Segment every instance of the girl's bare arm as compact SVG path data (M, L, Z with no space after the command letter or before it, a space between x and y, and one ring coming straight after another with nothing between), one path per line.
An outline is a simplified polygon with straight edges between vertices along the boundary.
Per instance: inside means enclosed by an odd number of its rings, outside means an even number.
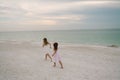
M41 46L44 47L44 44Z
M52 48L50 43L49 42L50 48Z

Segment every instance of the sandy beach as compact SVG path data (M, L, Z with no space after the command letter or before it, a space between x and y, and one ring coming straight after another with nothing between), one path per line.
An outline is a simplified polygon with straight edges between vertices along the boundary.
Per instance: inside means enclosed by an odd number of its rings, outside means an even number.
M63 66L64 64L64 69L60 69L60 65L58 63L56 68L55 68L52 66L53 64L50 60L46 61L44 59L44 54L42 50L41 43L37 42L31 42L7 41L0 41L0 80L120 80L120 48L109 47L105 46L83 45L74 45L60 44L59 48L60 54L62 58Z

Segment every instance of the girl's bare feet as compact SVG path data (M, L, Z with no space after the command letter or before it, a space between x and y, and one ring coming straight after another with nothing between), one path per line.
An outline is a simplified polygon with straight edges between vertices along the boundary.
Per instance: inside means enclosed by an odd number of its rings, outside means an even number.
M53 67L56 67L56 64L55 61Z

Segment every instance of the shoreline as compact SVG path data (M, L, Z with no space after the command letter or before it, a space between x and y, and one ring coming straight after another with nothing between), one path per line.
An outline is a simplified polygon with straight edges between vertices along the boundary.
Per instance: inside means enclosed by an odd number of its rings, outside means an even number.
M106 45L94 44L85 44L71 43L62 43L58 42L60 45L65 46L72 46L79 47L83 46L96 47L109 47L113 48L111 47L116 48L120 48L120 46L119 45L111 44ZM25 41L18 40L20 41L16 40L0 40L0 43L8 42L16 44L15 43L17 44L24 43L39 44L43 45L42 44L42 42L40 41L33 41L23 40ZM54 42L51 42L52 45Z

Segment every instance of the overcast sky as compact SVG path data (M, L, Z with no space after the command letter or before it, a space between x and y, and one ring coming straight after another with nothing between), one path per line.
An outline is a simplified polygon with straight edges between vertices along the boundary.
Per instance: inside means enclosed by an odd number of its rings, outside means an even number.
M18 31L44 30L55 30L82 29L98 29L119 28L120 30L120 1L118 0L0 0L0 31Z

